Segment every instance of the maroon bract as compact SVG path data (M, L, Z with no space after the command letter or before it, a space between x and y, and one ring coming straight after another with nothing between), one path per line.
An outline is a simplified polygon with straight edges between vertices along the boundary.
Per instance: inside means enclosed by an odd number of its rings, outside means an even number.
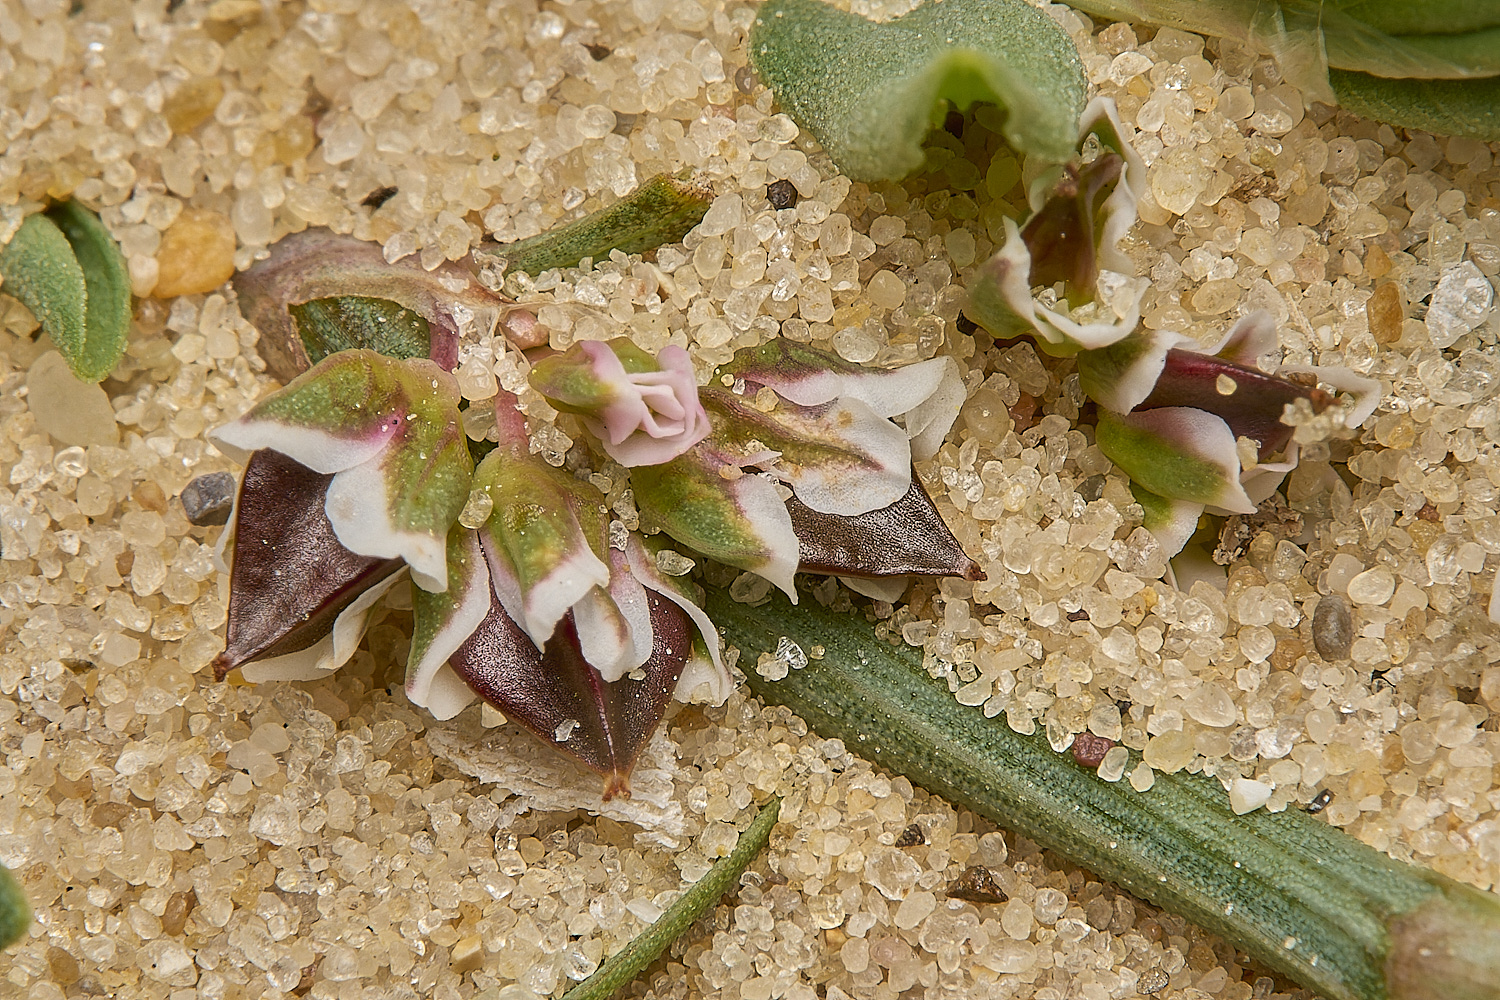
M236 510L226 648L213 662L216 677L222 679L229 671L246 663L308 649L330 634L340 614L363 593L398 570L402 560L359 556L339 543L323 507L332 475L320 474L273 450L259 450L250 457Z

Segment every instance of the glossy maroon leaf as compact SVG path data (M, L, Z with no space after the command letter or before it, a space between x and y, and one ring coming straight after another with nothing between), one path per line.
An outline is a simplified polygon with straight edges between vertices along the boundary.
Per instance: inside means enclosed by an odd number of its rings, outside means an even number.
M1323 390L1307 386L1211 355L1175 348L1167 351L1165 365L1150 395L1134 408L1138 411L1167 407L1191 407L1215 414L1226 422L1235 438L1247 437L1259 443L1259 458L1264 459L1281 451L1290 440L1294 428L1280 420L1285 406L1299 399L1307 399L1317 413L1333 403L1333 397ZM1231 380L1221 384L1220 376ZM1224 393L1232 384L1233 392Z
M236 512L226 648L212 663L218 679L247 662L306 649L329 634L340 612L365 590L401 568L401 560L359 556L338 543L323 506L332 475L319 474L274 450L254 451L247 465Z
M605 777L604 799L629 794L629 772L659 723L686 662L692 654L694 628L685 611L654 592L647 592L654 635L653 653L641 669L645 678L606 682L581 654L572 612L567 613L541 652L509 616L492 592L491 612L448 662L476 693L530 730L538 738Z
M983 577L978 565L966 556L914 473L907 494L891 505L861 515L845 516L814 512L794 496L785 501L800 548L799 572L861 577L880 577L910 575L959 576L973 581Z

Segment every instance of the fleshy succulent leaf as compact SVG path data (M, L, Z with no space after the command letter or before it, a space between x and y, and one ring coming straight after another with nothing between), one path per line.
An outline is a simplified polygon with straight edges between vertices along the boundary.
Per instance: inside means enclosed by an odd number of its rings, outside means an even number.
M992 102L1005 112L1004 135L1018 151L1059 163L1071 155L1087 84L1072 40L1047 15L1021 0L953 0L927 4L881 25L815 0L773 0L760 8L750 38L751 63L791 117L814 134L843 173L859 180L898 179L923 163L921 141L950 102L961 111L978 101Z
M491 591L489 570L476 532L455 524L447 540L449 588L437 594L414 587L412 598L414 622L405 683L407 698L441 720L455 717L476 695L448 665L449 658L479 627L491 609Z
M454 378L429 360L391 360L369 349L335 354L252 408L245 416L212 432L213 441L231 454L272 447L320 473L336 473L328 489L326 511L340 542L354 551L368 556L404 558L412 568L414 581L427 590L442 590L446 585L446 536L468 497L472 462L458 413L459 392Z
M334 476L316 472L277 451L260 450L250 457L236 510L226 648L213 663L217 677L248 662L307 650L331 634L338 617L362 594L400 569L400 560L358 555L340 544L324 510L325 495Z
M628 773L658 724L693 647L691 622L683 611L661 595L646 594L653 626L654 643L639 680L628 676L609 684L581 655L573 615L566 616L540 652L505 610L498 597L492 597L489 613L477 630L449 659L454 670L475 692L547 743L605 776L605 797L629 793Z
M84 337L81 343L71 344L54 340L76 377L83 381L100 382L111 373L124 355L132 318L130 282L126 260L118 245L97 216L77 202L72 200L56 204L46 213L66 238L80 268L86 287Z
M420 316L390 300L363 296L341 296L288 305L309 362L314 365L337 351L364 348L372 349L385 356L400 359L427 357L430 350L430 324Z
M488 335L513 306L480 283L472 272L455 262L445 262L428 272L414 255L388 263L379 244L317 228L289 235L272 244L269 256L233 278L244 315L261 333L258 349L271 375L287 383L310 366L309 355L289 307L319 300L355 296L384 300L406 308L428 322L430 329L429 357L447 371L456 366L458 342L469 328ZM538 328L533 336L515 345L525 349L545 343L546 333Z
M592 589L609 584L609 568L600 555L606 551L607 516L603 496L593 487L515 448L504 446L487 456L476 471L473 487L486 491L493 502L492 513L480 530L493 586L513 619L520 623L538 647L545 644L564 615Z
M709 448L708 441L669 463L632 469L631 481L644 526L658 528L682 544L717 561L762 575L796 600L793 580L799 559L798 541L776 483L760 474L742 472L740 464L731 457Z
M1252 513L1256 509L1239 482L1241 469L1234 436L1226 422L1211 413L1187 407L1168 407L1120 415L1101 409L1096 440L1100 450L1144 489L1162 496L1200 503L1232 513Z
M0 248L0 278L4 292L26 305L70 365L82 352L87 339L86 328L87 288L82 270L69 242L60 228L44 214L32 214L26 218L7 244Z
M884 577L913 575L956 576L971 580L982 577L978 566L965 554L916 477L912 476L907 494L889 506L854 516L827 515L810 509L795 496L785 502L801 546L799 571L853 577Z
M966 395L955 361L944 356L893 369L871 368L846 361L835 354L778 337L759 347L741 349L720 372L745 381L745 395L754 396L758 387L767 387L796 404L812 407L845 397L863 402L880 418L903 416L914 457L924 460L936 452L962 407Z

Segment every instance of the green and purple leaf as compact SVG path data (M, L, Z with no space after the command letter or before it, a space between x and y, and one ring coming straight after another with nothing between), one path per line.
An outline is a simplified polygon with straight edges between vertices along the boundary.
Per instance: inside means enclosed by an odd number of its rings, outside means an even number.
M258 404L243 417L212 432L212 440L232 456L270 447L323 474L334 474L327 491L326 512L340 543L363 556L406 559L419 586L432 591L446 588L446 537L468 497L473 464L459 419L457 382L431 360L393 360L368 349L335 354Z
M1096 441L1100 450L1144 489L1168 498L1199 503L1231 513L1253 513L1256 507L1240 484L1241 467L1234 436L1224 420L1207 411L1186 407L1168 407L1120 415L1107 410L1100 410Z

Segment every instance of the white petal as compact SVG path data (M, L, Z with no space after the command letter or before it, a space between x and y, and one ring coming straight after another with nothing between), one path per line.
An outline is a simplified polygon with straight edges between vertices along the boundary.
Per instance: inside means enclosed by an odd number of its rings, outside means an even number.
M300 427L273 420L260 420L243 417L209 433L209 437L225 454L243 463L252 451L271 448L322 474L339 472L367 462L383 450L400 425L393 419L383 421L379 432L355 437L344 437L305 427Z
M1200 516L1205 510L1204 505L1182 500L1171 500L1170 510L1166 518L1146 525L1149 530L1169 559L1177 555L1197 528Z
M421 705L436 719L441 721L453 718L479 697L472 690L445 661L427 683L423 702L409 698L415 704Z
M476 536L470 533L466 544L470 545L469 562L471 569L464 593L449 596L458 600L449 617L433 636L420 661L411 668L406 683L406 694L411 703L433 709L437 679L447 669L447 661L480 625L491 609L490 575ZM452 679L467 690L467 686L455 674Z
M626 555L632 576L644 587L675 603L685 611L698 629L709 652L712 668L722 676L724 685L730 683L727 671L722 662L720 651L721 642L717 628L701 608L662 577L657 570L655 562L636 537L632 535L627 544Z
M888 420L877 415L858 398L841 397L828 411L824 419L828 427L838 429L829 435L863 458L862 467L854 470L838 467L803 466L778 471L802 503L817 512L851 516L886 507L905 496L910 487L912 446L906 432Z
M1250 500L1258 506L1278 490L1288 474L1298 466L1300 446L1293 440L1287 446L1284 459L1278 462L1262 463L1241 473L1240 482ZM1217 514L1224 513L1217 508L1211 508L1209 512Z
M1120 418L1123 422L1156 435L1177 445L1182 452L1219 467L1223 474L1224 484L1215 506L1231 513L1254 514L1256 507L1239 483L1241 469L1235 439L1227 423L1216 415L1192 407L1166 407L1130 413Z
M793 529L791 519L774 483L757 474L750 474L739 479L735 498L744 516L751 522L757 538L768 548L769 554L762 564L749 568L781 589L795 605L798 601L794 578L800 559L800 544Z
M872 372L866 375L845 375L840 378L839 396L861 400L880 417L889 417L908 412L936 392L951 369L956 376L956 363L950 358L940 357L890 370Z
M446 539L424 533L398 530L391 520L388 503L389 481L376 458L338 473L330 483L325 503L325 512L340 543L355 553L382 558L403 558L410 567L413 580L419 586L431 592L443 592L447 586Z
M1137 202L1147 189L1147 166L1133 147L1134 127L1122 121L1113 98L1095 97L1087 106L1080 120L1080 142L1085 139L1101 120L1108 120L1123 143L1121 154L1125 162L1121 177L1114 190L1101 208L1101 213L1105 215L1098 252L1101 267L1127 274L1134 273L1128 258L1119 247L1120 242L1137 219Z
M352 658L366 630L372 607L403 575L397 572L363 592L340 613L330 634L307 649L244 664L241 668L244 679L257 683L276 680L308 681L324 677L338 669Z
M955 361L948 357L941 357L922 364L940 363L938 384L920 402L906 410L905 425L911 440L911 455L916 460L926 460L935 455L960 412L967 395Z
M618 681L624 674L645 662L650 653L649 647L638 660L630 624L607 592L597 587L592 589L572 607L581 652L585 661L595 668L606 682Z
M545 579L523 592L514 568L502 548L488 539L486 532L481 531L481 539L490 570L491 586L510 617L524 629L539 650L550 639L563 616L593 588L606 586L609 581L609 570L587 544L556 566Z
M690 657L679 676L673 697L679 702L715 705L722 705L728 698L735 686L726 669L719 662L706 660L700 656L695 655Z
M1280 347L1274 318L1267 310L1257 309L1241 317L1226 331L1217 344L1207 349L1195 348L1199 353L1210 354L1231 362L1249 367L1259 367L1259 359Z
M896 603L904 593L911 580L910 576L903 575L891 577L869 578L841 576L837 578L847 587L857 593L870 598L888 603Z
M1289 365L1278 368L1277 373L1312 373L1319 381L1331 386L1336 390L1352 394L1354 398L1352 407L1345 417L1345 425L1350 428L1357 428L1375 411L1383 394L1380 381L1359 375L1351 369L1341 366L1301 366Z

